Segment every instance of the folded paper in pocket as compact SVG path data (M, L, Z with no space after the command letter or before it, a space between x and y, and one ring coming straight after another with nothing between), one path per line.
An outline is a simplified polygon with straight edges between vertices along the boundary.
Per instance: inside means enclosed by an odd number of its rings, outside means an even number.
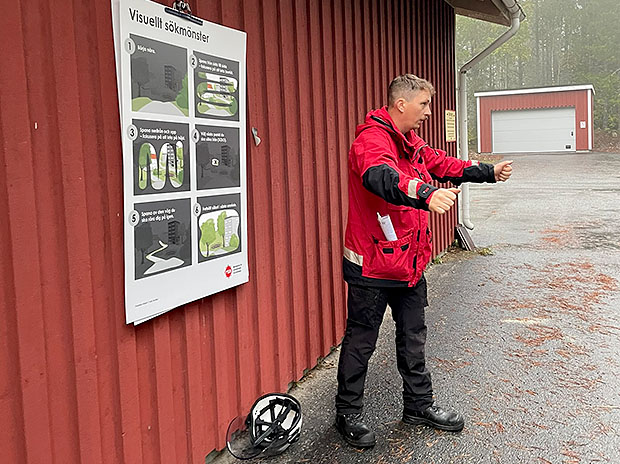
M386 240L393 241L397 240L397 238L391 219L389 215L382 216L377 211L377 217L381 228L385 236Z

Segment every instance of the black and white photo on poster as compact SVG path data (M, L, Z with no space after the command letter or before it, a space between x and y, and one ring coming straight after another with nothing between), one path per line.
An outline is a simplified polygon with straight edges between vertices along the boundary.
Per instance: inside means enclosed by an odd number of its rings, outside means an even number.
M197 188L201 190L234 187L240 187L240 167L239 128L196 125L196 129L200 135L196 147L196 168Z
M131 33L129 38L134 42L131 46L131 107L134 112L152 113L165 115L184 116L189 116L188 91L188 74L187 53L186 49L149 38L139 36Z
M141 279L153 275L191 265L191 208L189 199L174 200L140 203L134 205L134 214L138 215L134 229L134 246L135 280Z

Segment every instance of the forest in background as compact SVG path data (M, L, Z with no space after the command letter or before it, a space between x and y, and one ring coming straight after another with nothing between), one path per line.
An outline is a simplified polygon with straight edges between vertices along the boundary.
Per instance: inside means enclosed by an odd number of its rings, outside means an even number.
M516 35L467 73L469 134L470 144L476 145L476 108L474 92L550 86L590 84L594 85L593 122L595 133L595 148L610 145L620 146L620 2L616 0L520 0L520 4L527 16ZM506 27L492 24L457 15L456 28L456 51L457 69L483 50L505 31Z

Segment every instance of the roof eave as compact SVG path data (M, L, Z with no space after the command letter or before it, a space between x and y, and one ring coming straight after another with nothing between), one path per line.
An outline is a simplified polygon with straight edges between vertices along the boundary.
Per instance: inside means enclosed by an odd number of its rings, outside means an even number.
M474 96L478 98L481 97L504 96L520 95L527 94L546 93L570 91L590 90L594 95L595 90L592 84L583 84L581 85L555 86L551 87L527 88L516 89L498 90L475 92Z
M507 26L511 26L511 14L502 1L498 0L444 0L452 6L456 14L484 21ZM522 21L526 18L519 4L515 1L515 5L519 10L520 20Z

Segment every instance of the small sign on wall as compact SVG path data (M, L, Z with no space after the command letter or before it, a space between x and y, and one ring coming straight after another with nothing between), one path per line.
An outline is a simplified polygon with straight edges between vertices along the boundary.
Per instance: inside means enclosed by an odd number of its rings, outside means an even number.
M445 137L447 142L456 142L456 112L453 110L445 110L445 116L444 120L445 128Z
M581 129L585 129L586 127L586 121L580 121L580 127Z

